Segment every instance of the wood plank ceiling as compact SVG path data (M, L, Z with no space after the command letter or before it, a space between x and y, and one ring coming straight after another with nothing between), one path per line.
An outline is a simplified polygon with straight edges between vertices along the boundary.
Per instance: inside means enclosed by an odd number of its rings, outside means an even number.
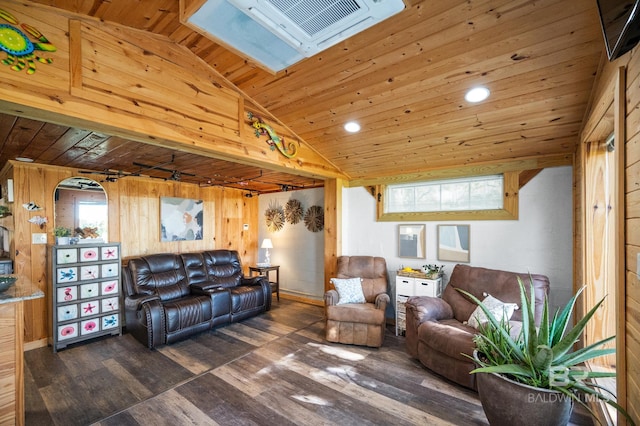
M402 174L498 163L521 159L573 154L604 46L594 0L555 0L441 0L427 1L405 0L406 10L368 30L274 75L181 24L179 0L30 0L39 3L163 35L190 50L269 111L352 179L383 179ZM201 182L217 173L218 183L263 192L281 190L284 183L298 188L323 185L319 181L196 156L85 131L8 116L0 117L0 162L23 155L44 163L98 170L110 169L170 178L171 173L132 165L138 162L184 172L183 179ZM466 89L481 84L492 90L490 99L480 104L469 104L463 99ZM349 135L342 126L348 120L358 120L363 130Z

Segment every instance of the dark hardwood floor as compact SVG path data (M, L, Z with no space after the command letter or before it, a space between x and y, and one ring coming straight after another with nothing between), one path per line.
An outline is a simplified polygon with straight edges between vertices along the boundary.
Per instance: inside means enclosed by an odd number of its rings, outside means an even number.
M486 420L476 394L442 379L428 371L404 352L404 337L396 337L389 326L383 347L378 349L328 343L324 339L323 308L282 299L274 304L272 310L258 317L203 333L182 342L150 351L129 335L102 338L54 353L50 347L36 349L25 353L26 425L35 425L227 425L487 425ZM577 409L572 419L574 425L591 425L592 421Z

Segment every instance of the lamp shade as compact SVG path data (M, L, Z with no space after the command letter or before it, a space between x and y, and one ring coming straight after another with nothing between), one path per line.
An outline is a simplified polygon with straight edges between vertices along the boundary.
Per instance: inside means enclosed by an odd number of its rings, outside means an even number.
M268 249L273 248L273 245L271 239L267 238L265 239L264 239L262 243L261 248L265 248Z

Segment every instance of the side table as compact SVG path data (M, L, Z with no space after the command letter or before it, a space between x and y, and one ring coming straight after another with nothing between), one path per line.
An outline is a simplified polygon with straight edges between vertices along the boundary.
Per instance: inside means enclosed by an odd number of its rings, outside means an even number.
M279 301L279 271L280 265L271 265L269 266L250 266L249 269L251 276L255 271L259 275L264 275L269 281L271 288L272 293L275 292L277 297L277 301ZM270 281L269 275L271 271L275 271L275 277L276 275L275 281Z

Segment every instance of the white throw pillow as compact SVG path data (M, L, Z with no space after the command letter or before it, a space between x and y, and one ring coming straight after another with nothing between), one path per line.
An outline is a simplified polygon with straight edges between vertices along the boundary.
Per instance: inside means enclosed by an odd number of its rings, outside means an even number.
M518 309L518 305L514 303L506 303L488 294L482 302L485 307L489 310L499 322L503 317L505 321L509 321L515 310ZM470 316L468 322L469 325L477 329L481 323L488 322L488 318L480 306L477 307Z
M362 287L362 278L353 278L345 279L333 278L330 280L335 287L339 295L339 301L335 304L364 303L366 302Z

